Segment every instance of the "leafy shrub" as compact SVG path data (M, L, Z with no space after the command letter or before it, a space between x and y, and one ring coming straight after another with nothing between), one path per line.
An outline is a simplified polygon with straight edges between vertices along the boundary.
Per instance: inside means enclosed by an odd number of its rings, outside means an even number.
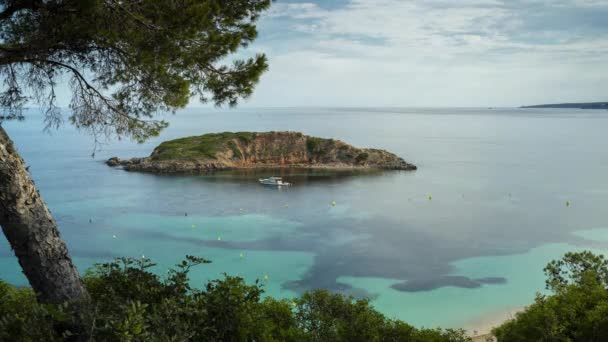
M361 152L356 158L356 162L358 163L362 163L368 160L369 156L369 154L365 152Z
M77 335L69 330L76 320L87 328L82 333L90 341L291 341L435 341L439 342L468 341L463 331L418 329L400 321L388 319L372 308L367 300L359 300L323 291L314 291L294 300L278 300L269 297L262 299L263 289L259 282L249 286L242 278L225 275L223 279L210 281L202 291L191 287L187 276L191 267L208 262L204 259L188 256L164 280L147 270L153 265L147 258L141 260L121 258L109 263L99 264L85 274L84 281L91 295L91 303L81 308L77 317L66 305L39 305L31 289L18 289L0 282L0 341L63 341L66 337Z
M38 304L34 293L29 289L20 289L12 287L5 283L0 282L0 341L61 341L61 334L54 330L54 325L58 323L63 323L66 319L62 315L62 307L54 308Z
M306 143L307 149L309 153L314 153L317 149L320 144L320 139L315 138L311 137L308 137L306 141Z
M234 150L230 143L236 148L236 146L232 140L237 139L245 144L249 143L255 138L256 134L252 132L224 132L222 133L211 133L199 136L181 138L164 142L157 146L152 154L152 159L158 161L173 160L177 159L184 160L195 160L205 158L216 159L217 152L224 149L224 145L228 144L228 147Z
M608 293L606 289L608 285L608 263L602 255L598 256L588 252L568 253L560 260L552 261L545 269L547 288L552 291L554 295L545 295L537 294L534 303L524 310L516 315L515 319L507 322L495 329L494 333L500 341L608 341Z
M228 148L232 151L234 157L241 158L242 160L243 156L243 155L239 149L234 141L229 141L227 144Z
M244 143L249 143L255 138L256 134L257 133L251 132L238 132L234 134Z

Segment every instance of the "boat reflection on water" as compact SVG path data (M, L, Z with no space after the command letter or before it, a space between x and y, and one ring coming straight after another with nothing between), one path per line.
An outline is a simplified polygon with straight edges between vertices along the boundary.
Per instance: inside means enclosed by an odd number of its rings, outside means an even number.
M269 175L289 182L291 186L299 186L307 184L317 184L330 183L334 184L354 179L358 177L373 176L386 176L391 173L381 170L375 170L331 169L295 168L249 168L251 169L228 170L218 171L202 175L195 176L201 181L219 183L223 182L228 183L246 185L253 185L256 180L261 183L261 179L269 179Z

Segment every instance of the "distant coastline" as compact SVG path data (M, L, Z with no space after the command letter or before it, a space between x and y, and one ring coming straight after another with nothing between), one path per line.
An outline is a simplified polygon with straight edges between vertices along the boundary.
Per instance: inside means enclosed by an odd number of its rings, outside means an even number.
M608 102L591 102L589 103L568 103L550 104L546 104L526 106L522 106L519 108L561 108L584 109L608 109Z

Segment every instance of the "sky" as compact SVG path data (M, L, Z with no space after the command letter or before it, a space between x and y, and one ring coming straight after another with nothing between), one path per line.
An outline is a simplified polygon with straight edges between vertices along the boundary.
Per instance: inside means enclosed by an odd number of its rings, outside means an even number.
M302 0L277 0L259 22L259 39L240 55L245 56L262 51L268 56L270 67L251 98L243 102L243 106L267 107L314 106L360 107L396 106L403 107L453 107L517 106L531 104L565 102L608 101L606 90L608 75L608 0ZM190 106L201 106L194 101Z
M259 36L255 42L232 58L246 58L262 52L268 56L270 68L262 77L253 95L240 103L240 107L511 107L548 103L608 101L608 0L276 0L268 11L263 14L258 24ZM69 105L70 93L65 85L58 90L60 107ZM193 98L188 107L213 107Z

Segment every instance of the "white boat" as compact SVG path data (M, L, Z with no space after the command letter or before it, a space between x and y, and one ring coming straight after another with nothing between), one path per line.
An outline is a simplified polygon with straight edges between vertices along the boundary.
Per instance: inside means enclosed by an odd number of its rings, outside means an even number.
M259 182L264 185L283 186L290 186L291 184L292 183L284 182L281 177L268 177L270 178L263 179L259 179Z

